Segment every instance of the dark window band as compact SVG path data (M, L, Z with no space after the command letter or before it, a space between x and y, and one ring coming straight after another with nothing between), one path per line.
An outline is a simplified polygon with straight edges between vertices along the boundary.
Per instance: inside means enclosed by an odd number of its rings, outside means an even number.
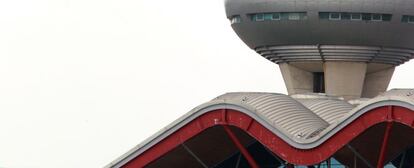
M259 13L251 14L249 15L252 21L270 21L287 20L303 20L307 19L307 13L305 12L274 12L272 13Z
M319 12L319 18L323 20L334 20L332 21L339 20L346 20L365 21L390 21L392 17L392 15L391 14L387 14L369 13L360 13L340 12Z

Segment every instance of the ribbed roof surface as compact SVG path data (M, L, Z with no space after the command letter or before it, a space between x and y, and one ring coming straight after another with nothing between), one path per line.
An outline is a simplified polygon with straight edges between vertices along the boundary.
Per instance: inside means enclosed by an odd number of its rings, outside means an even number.
M332 124L340 118L345 114L352 110L354 106L342 100L326 99L296 99L300 102L306 107L324 120L330 124Z
M191 121L200 116L213 110L222 109L232 109L247 114L293 147L301 149L311 149L321 144L345 127L359 116L372 109L383 106L395 105L414 110L414 89L393 89L374 98L363 102L359 106L355 107L346 101L322 95L298 95L289 96L281 94L271 93L244 92L229 93L219 96L211 101L203 104L195 108L162 130L122 156L108 166L117 165L121 165L131 158L138 155L165 138Z
M362 113L369 107L374 107L385 102L393 103L400 102L400 104L409 104L414 107L414 89L392 89L372 99L367 100L356 106L342 99L321 94L316 94L312 93L308 94L287 96L287 95L272 93L246 92L227 93L216 98L200 107L223 103L240 106L246 109L254 109L250 111L258 116L263 121L272 128L294 142L307 143L311 141L316 141L320 138L338 130L346 125L346 123Z
M330 124L324 120L320 117L301 104L301 103L286 95L279 94L263 93L228 93L219 97L214 100L222 100L227 101L231 100L240 102L247 106L254 108L256 113L264 119L268 121L270 124L284 133L297 138L306 138L319 132L325 128Z

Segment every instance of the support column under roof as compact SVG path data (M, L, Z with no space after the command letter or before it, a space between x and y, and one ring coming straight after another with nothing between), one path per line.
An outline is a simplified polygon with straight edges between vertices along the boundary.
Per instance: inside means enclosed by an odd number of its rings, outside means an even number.
M366 75L367 64L362 62L325 62L324 66L325 78L325 89L327 94L333 96L338 96L342 97L346 100L360 98L361 96L364 83L365 73Z
M284 79L287 90L290 95L294 94L311 93L313 90L313 76L312 72L307 71L296 67L293 65L286 63L281 63L280 65L279 63L280 70Z

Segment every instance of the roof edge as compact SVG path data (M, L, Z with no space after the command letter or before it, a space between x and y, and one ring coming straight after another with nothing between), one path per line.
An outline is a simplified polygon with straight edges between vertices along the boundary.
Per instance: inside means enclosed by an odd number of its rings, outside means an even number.
M284 134L276 129L260 116L255 113L255 109L246 105L241 104L235 101L215 100L205 103L195 108L159 131L158 132L113 161L104 167L119 167L142 153L173 133L180 128L194 119L204 114L214 110L223 109L230 109L239 111L253 118L286 142L293 147L301 149L311 149L321 144L341 130L343 128L351 123L360 116L369 111L376 108L386 106L401 106L414 111L414 100L409 99L398 96L380 96L362 104L357 107L335 124L331 125L320 133L318 136L305 140L298 140L297 138Z

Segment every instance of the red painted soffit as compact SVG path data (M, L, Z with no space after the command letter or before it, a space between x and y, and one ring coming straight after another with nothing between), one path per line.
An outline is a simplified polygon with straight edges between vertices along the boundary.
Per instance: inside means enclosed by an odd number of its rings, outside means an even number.
M130 168L143 167L165 154L187 140L195 136L208 128L219 125L228 125L237 127L243 130L284 160L290 163L298 165L311 165L320 163L328 158L363 132L373 125L384 122L397 122L408 126L413 129L414 127L414 111L406 108L395 106L385 106L370 110L355 120L317 147L310 149L300 149L293 147L266 128L257 121L245 114L236 110L224 109L214 110L206 113L193 120L141 154L131 160L122 167Z

